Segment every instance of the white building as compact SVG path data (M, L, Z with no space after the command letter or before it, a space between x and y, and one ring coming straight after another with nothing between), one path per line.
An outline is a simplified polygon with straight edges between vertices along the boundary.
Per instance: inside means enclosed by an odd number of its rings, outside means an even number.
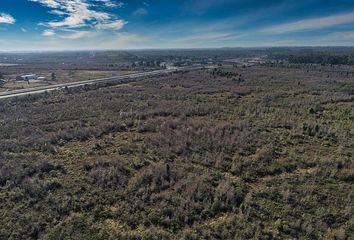
M24 81L37 80L37 78L38 78L36 74L27 74L29 75L25 75L19 76L15 79L19 81Z

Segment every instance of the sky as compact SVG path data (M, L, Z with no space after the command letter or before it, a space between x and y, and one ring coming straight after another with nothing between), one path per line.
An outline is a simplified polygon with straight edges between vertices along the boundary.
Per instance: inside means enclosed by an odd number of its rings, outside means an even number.
M242 47L315 46L354 46L354 0L164 0L22 0L0 0L0 51L69 50L116 49L144 49L189 48Z

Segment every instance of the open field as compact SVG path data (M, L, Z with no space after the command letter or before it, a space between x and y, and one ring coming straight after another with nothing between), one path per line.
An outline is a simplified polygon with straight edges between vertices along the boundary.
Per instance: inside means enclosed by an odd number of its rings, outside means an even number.
M97 87L101 86L119 85L131 83L137 81L139 81L143 78L162 75L172 73L183 72L194 71L202 69L211 69L216 66L197 66L195 67L188 67L158 70L146 72L129 74L125 75L120 75L112 77L95 79L82 81L73 82L40 86L29 88L14 90L12 91L0 92L0 99L4 99L36 95L41 94L48 94L49 92L61 90L70 91L83 87L88 89L91 85Z
M354 88L352 76L320 69L272 67L259 66L248 68L225 67L215 70L204 70L147 78L131 84L101 88L92 87L8 100L0 100L0 239L243 239L354 239Z
M49 72L44 71L34 72L39 76L47 77L45 81L28 81L30 82L22 81L10 81L8 82L0 88L0 92L10 91L14 90L30 88L58 84L75 82L96 79L117 76L125 75L135 73L138 71L100 71L78 70L59 70L55 71ZM55 80L52 79L52 73L56 74L55 75ZM9 75L12 79L16 77L15 75Z
M261 53L256 51L237 49L226 50L218 49L191 50L153 50L107 51L45 52L15 53L0 53L0 80L4 79L6 82L0 86L0 92L58 84L123 75L134 73L165 69L167 68L214 64L220 63L225 59L237 56L241 59L243 57L251 57ZM17 76L35 74L39 77L45 77L45 80L39 81L34 80L26 81L15 81Z

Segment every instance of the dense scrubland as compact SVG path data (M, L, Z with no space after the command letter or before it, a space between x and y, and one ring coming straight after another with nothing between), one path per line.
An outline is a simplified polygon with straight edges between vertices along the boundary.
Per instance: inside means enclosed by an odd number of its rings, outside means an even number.
M243 68L230 67L171 74L137 81L122 85L101 87L93 86L9 100L0 100L0 239L342 239L354 239L354 77L341 71L329 71L318 66L290 68L274 66Z

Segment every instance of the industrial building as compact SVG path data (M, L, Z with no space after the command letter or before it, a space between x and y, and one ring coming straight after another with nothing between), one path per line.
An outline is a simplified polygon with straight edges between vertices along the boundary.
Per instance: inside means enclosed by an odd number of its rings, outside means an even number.
M37 80L38 78L36 74L30 74L26 75L18 76L16 78L17 81L24 81Z

